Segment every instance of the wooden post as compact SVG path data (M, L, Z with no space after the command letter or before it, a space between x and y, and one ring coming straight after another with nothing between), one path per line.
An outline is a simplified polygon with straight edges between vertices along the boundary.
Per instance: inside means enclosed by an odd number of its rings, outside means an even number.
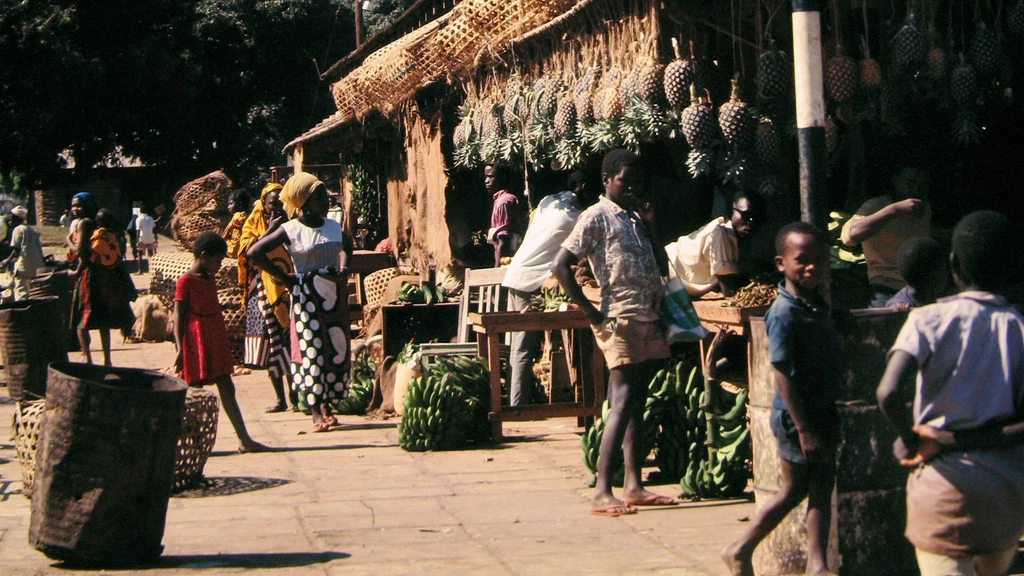
M293 162L293 173L297 174L303 171L303 167L304 151L303 145L301 142L295 145L292 156Z
M364 0L353 0L353 8L355 24L355 47L358 48L362 45L364 32L363 27L363 22L362 5Z
M818 0L792 0L794 72L800 168L799 174L800 180L801 220L815 224L821 230L827 230L828 207L827 198L827 151L825 141L825 105L823 91L823 72L821 42L820 4Z

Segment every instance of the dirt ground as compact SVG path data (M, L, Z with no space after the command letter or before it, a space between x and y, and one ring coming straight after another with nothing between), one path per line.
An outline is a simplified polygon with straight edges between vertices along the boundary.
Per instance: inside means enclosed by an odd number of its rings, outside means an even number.
M754 506L748 501L690 503L667 509L646 509L635 515L614 519L588 515L589 474L583 466L575 418L506 424L507 443L489 448L448 452L408 453L397 447L397 419L341 418L342 425L324 434L310 434L310 418L298 413L265 414L263 408L273 401L273 393L264 371L235 378L239 401L253 437L276 448L270 453L237 455L237 440L222 412L215 450L205 469L209 487L171 497L164 539L165 553L148 571L162 574L235 573L254 568L272 568L275 574L584 574L722 574L717 551L740 534ZM29 547L29 500L20 493L21 473L12 442L0 440L0 574L73 573ZM162 369L173 364L174 350L172 343L121 344L116 338L112 361L117 365ZM0 422L12 421L14 404L1 403ZM653 486L654 491L675 496L679 485ZM148 286L148 276L136 276L139 286Z

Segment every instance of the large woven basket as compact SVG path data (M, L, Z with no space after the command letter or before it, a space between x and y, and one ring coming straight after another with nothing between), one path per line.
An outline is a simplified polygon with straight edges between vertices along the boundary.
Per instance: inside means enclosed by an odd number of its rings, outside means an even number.
M36 456L36 452L41 431L41 417L45 404L45 400L16 402L15 411L13 418L11 434L15 447L17 458L21 468L23 485L22 492L26 497L30 497L33 487Z
M189 182L180 188L174 195L175 211L176 216L190 215L196 212L227 212L227 202L232 186L230 179L221 171L216 171Z
M193 254L182 252L174 252L172 253L160 253L151 257L150 264L151 278L150 293L155 294L168 309L173 309L173 300L177 279L192 266L194 259ZM237 261L225 259L216 279L218 291L238 287L238 266Z
M184 416L181 430L178 440L172 491L177 492L197 486L203 478L203 470L215 443L219 416L219 403L216 394L199 388L190 388L186 396Z

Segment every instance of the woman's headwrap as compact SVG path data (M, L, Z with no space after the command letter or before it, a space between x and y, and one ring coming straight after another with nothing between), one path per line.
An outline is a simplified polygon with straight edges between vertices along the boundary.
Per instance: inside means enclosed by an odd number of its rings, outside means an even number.
M239 284L246 295L245 302L249 300L249 290L257 270L248 263L244 253L266 232L268 223L263 208L264 199L272 192L282 190L282 184L271 182L266 185L261 192L260 199L256 204L244 223L239 243L238 260ZM263 283L268 302L273 306L275 315L282 327L289 327L289 316L288 289L269 273L258 271ZM287 250L282 245L269 252L267 256L286 273L292 273L294 268Z
M300 172L288 178L279 196L289 217L295 217L299 212L302 207L317 188L325 185L310 173Z
M99 208L91 193L83 191L84 192L79 192L74 195L71 200L78 199L84 210L87 218L94 218Z

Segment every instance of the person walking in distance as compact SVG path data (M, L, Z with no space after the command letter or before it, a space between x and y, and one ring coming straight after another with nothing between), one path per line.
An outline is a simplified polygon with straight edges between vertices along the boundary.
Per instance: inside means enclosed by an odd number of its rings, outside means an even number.
M144 204L140 209L140 211L136 218L136 241L137 251L136 256L138 267L138 273L141 274L143 270L142 263L144 257L149 258L156 254L156 247L155 222L152 216L148 214Z

